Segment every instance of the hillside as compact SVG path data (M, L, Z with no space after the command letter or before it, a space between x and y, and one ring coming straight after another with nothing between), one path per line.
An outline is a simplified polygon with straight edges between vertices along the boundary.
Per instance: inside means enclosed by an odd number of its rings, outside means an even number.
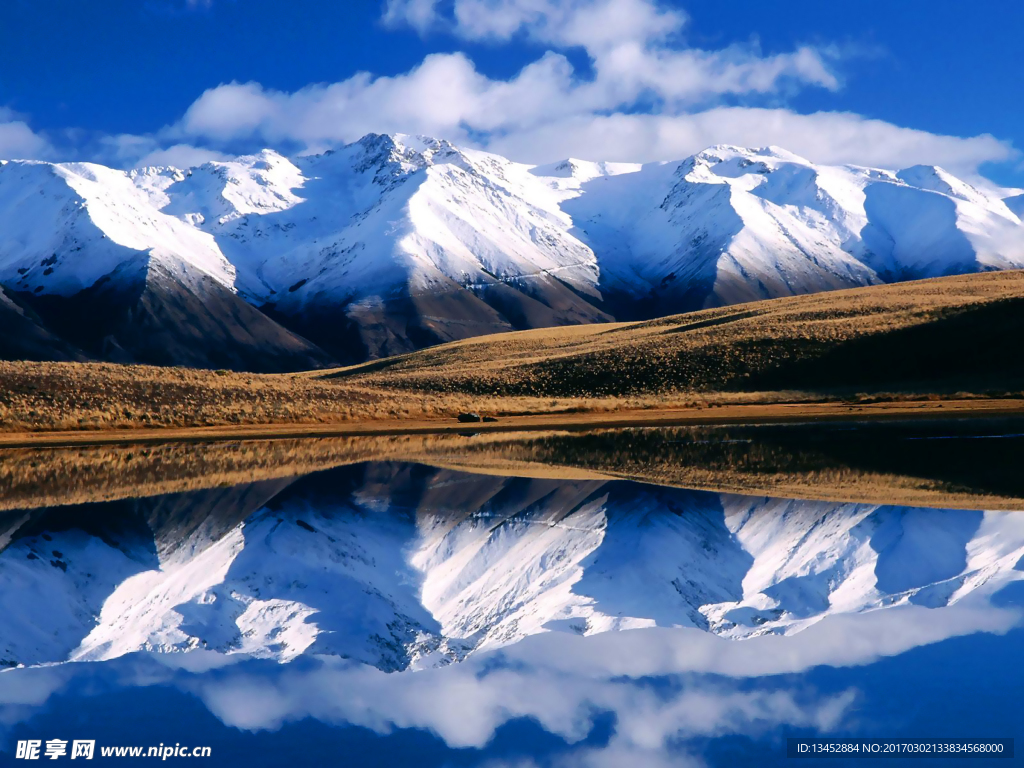
M1024 362L1015 351L1024 332L1024 272L1014 271L951 277L767 301L672 316L653 321L540 330L480 338L318 375L363 386L421 392L499 396L580 397L655 395L689 391L747 392L789 390L825 392L899 390L930 392L1007 390L1024 388Z
M682 160L639 165L575 160L533 167L433 138L378 134L321 155L287 158L271 150L188 168L148 167L125 172L94 164L0 161L0 290L31 316L31 344L13 343L14 326L3 325L0 358L103 361L277 372L355 363L497 332L652 318L683 311L944 275L1024 268L1024 231L1018 198L1005 191L982 192L938 167L919 166L898 170L819 165L777 147L715 146Z

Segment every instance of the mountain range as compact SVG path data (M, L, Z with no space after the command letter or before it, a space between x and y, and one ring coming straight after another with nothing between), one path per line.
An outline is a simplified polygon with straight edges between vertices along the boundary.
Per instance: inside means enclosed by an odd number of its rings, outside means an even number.
M133 500L8 512L0 516L0 667L116 658L135 651L240 653L284 662L314 654L352 659L388 671L439 666L550 631L587 635L642 627L690 627L735 640L768 634L792 635L830 615L877 611L910 605L942 610L968 598L984 600L1021 577L1024 535L1020 514L788 500L683 490L621 481L494 477L403 463L355 464L307 476Z
M262 371L296 370L383 357L453 340L506 330L653 317L698 308L941 275L1024 267L1024 195L983 191L937 167L917 166L897 171L817 165L779 148L712 147L682 161L640 165L573 160L534 167L432 138L373 134L338 150L289 159L271 150L187 169L152 167L125 172L93 164L2 161L0 170L0 358L132 362Z

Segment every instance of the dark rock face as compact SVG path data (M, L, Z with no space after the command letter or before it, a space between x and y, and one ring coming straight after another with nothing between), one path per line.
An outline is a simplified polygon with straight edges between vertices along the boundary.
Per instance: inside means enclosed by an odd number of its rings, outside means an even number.
M616 318L596 306L598 299L579 295L565 284L552 277L517 281L502 281L485 276L481 284L470 288L451 282L426 293L410 293L404 285L396 284L390 294L376 301L327 301L315 297L301 305L285 300L262 307L263 312L280 324L325 350L339 364L347 365L414 351L430 346L479 336L516 330L610 321Z
M288 372L331 365L333 358L311 342L290 331L209 277L189 283L155 267L133 274L117 273L70 297L19 294L15 298L28 309L20 316L6 306L0 306L0 321L4 325L0 338L0 357L7 359L84 360L268 372Z

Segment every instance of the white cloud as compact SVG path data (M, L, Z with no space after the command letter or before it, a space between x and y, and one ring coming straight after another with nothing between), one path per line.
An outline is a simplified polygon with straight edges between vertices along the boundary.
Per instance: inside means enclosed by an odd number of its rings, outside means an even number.
M171 166L179 168L187 168L197 166L210 161L224 160L229 158L223 153L186 144L176 144L165 149L156 149L141 157L131 165L135 167L158 166Z
M567 754L567 766L680 765L688 740L740 734L756 737L788 725L828 734L847 725L864 674L857 668L925 646L979 633L1004 634L1022 625L1020 609L995 607L983 598L969 597L945 607L902 606L857 614L834 614L796 634L731 640L693 628L655 628L581 636L557 631L535 635L500 650L471 656L461 663L427 670L390 673L335 657L303 658L286 665L203 651L182 654L136 653L115 660L10 671L0 675L0 729L38 714L55 692L70 687L94 692L153 685L174 686L196 695L223 724L247 730L276 730L284 724L311 718L330 724L354 724L383 735L407 728L428 729L452 748L483 748L502 725L518 718L530 718L547 731L577 745L593 730L597 713L613 713L615 726L609 745ZM836 686L827 694L792 676L820 666L832 666ZM668 685L649 685L662 678Z
M711 95L776 92L787 77L802 83L836 89L839 83L828 62L837 56L836 50L801 46L791 53L763 57L755 46L732 46L715 52L682 46L681 35L687 18L680 10L664 8L652 0L456 0L451 17L441 15L438 3L427 0L390 0L384 17L394 24L401 18L416 29L443 28L465 39L507 41L519 32L534 41L558 49L583 48L590 57L595 74L592 89L603 93L608 101L599 108L625 105L645 93L667 100L706 98Z
M184 143L177 143L165 147L156 137L127 134L120 134L113 136L105 136L100 139L94 153L95 159L99 162L119 167L171 166L182 168L191 167L213 160L222 160L229 157L221 152Z
M546 114L571 114L582 95L571 83L572 70L564 56L550 54L526 67L512 81L494 81L478 73L472 63L462 54L429 55L417 68L401 76L374 78L364 72L337 84L311 86L292 93L269 90L255 83L223 85L206 91L188 110L177 128L183 136L221 141L256 136L268 141L293 140L308 143L353 141L372 131L398 131L405 126L414 132L464 139L467 131L508 130L534 126L544 121Z
M508 80L491 79L477 71L472 61L460 53L431 55L410 72L393 77L375 77L365 72L331 85L313 85L291 93L266 89L257 83L231 83L208 90L193 104L170 134L219 141L258 136L268 141L295 140L308 143L353 141L368 132L400 131L433 134L457 140L480 132L491 134L536 129L566 118L595 117L629 108L652 94L661 102L678 106L726 94L762 94L778 90L786 80L827 81L829 77L809 48L766 58L733 48L718 52L684 51L652 57L641 50L623 46L603 67L606 74L580 81L566 56L550 51Z
M687 20L686 15L677 9L668 9L651 0L455 0L450 15L443 14L438 0L388 0L384 19L393 24L404 22L419 30L443 28L463 38L507 40L517 33L523 32L536 41L563 46L581 46L591 51L614 46L624 41L651 43L663 41L682 30Z
M434 25L437 19L437 5L440 0L389 0L386 5L383 19L385 23L392 26L407 25L424 34Z
M623 115L570 117L529 130L490 138L489 149L534 163L567 156L597 159L643 162L684 157L716 143L744 146L778 145L816 162L827 164L854 164L893 168L922 163L943 165L955 173L972 174L982 163L1008 161L1017 155L1012 146L989 135L966 138L938 135L848 113L828 112L801 114L785 109L726 107L680 115Z
M754 43L708 51L688 45L686 13L649 0L388 0L384 23L499 45L520 37L549 49L508 79L488 77L462 52L431 54L409 71L389 77L362 72L335 83L315 84L290 92L269 89L256 82L222 84L201 94L177 123L147 136L112 136L100 140L94 159L127 167L143 164L189 165L268 145L286 151L319 151L376 132L426 134L504 154L515 160L541 163L572 156L598 160L643 161L680 159L712 144L779 145L817 162L900 167L918 163L940 164L959 174L975 179L984 163L1010 161L1021 156L1010 144L988 135L969 137L943 136L835 110L803 114L784 107L786 97L802 88L840 90L842 53L831 46L799 46L789 51L765 53ZM0 111L0 156L49 157L54 149L21 120ZM583 51L590 62L585 71L572 66L571 51Z
M205 91L169 135L222 141L257 136L269 141L293 140L309 144L352 141L371 131L428 133L457 140L473 136L535 129L564 118L605 115L653 104L657 113L672 114L726 97L779 94L794 86L838 87L838 78L830 69L833 53L805 46L784 54L764 55L754 45L709 51L672 45L686 19L681 13L662 9L650 0L457 0L451 18L442 18L436 0L391 0L383 17L390 25L405 23L422 30L444 25L463 38L505 40L520 32L553 48L506 81L482 75L464 53L433 54L409 72L389 78L360 73L334 84L310 86L291 93L269 90L256 83L230 83ZM560 49L583 47L591 60L592 72L581 77Z
M0 107L0 159L44 159L52 155L53 149L48 140L36 133L17 115L7 108Z
M577 755L580 765L679 764L676 750L688 740L739 733L755 737L785 724L827 733L843 726L858 695L854 687L862 675L853 668L843 674L847 687L826 695L800 684L777 683L779 678L826 664L838 669L856 667L951 638L979 633L1003 634L1020 625L1020 611L992 607L983 600L965 601L940 609L909 606L859 614L831 616L792 636L771 635L742 641L725 639L697 629L643 629L581 637L559 631L535 635L494 653L473 656L462 663L437 669L395 674L325 658L319 668L282 668L273 681L249 675L241 665L225 676L189 687L223 723L245 729L277 729L284 723L311 717L326 723L354 723L384 735L400 728L428 729L454 748L482 748L502 724L517 718L529 718L570 743L578 743L592 730L596 712L614 713L615 729L609 746ZM656 690L643 682L667 676L678 684Z
M785 108L724 107L654 114L615 112L601 109L608 101L595 84L576 84L571 65L562 55L550 53L522 70L515 78L503 82L486 78L461 54L430 56L412 72L388 79L361 74L338 84L313 86L291 93L268 90L255 83L223 85L205 92L190 108L180 123L166 133L174 142L226 142L243 138L271 145L287 142L318 148L354 141L369 132L398 132L427 134L494 151L524 162L546 162L570 156L592 159L642 162L681 158L714 144L725 143L747 146L779 145L817 162L899 167L920 163L941 164L956 173L974 174L982 163L1012 160L1018 153L1007 143L988 135L964 138L934 134L844 112L797 113ZM723 79L744 79L736 70L720 73Z
M348 723L386 734L396 729L421 728L437 734L450 748L484 748L501 725L516 718L530 718L570 743L578 743L589 734L597 712L614 712L616 724L615 740L621 748L655 754L681 739L741 733L754 736L784 724L824 731L835 729L855 699L851 692L818 696L808 701L792 690L741 690L735 683L693 679L665 696L632 681L568 677L533 668L481 670L471 663L426 672L390 674L366 667L353 668L324 658L322 666L314 670L283 669L272 681L246 674L241 666L232 674L190 686L215 716L227 725L249 730L279 729L284 723L311 717L326 723Z
M712 144L779 145L819 162L891 166L933 162L970 176L982 163L1012 159L1016 154L1012 146L987 135L965 138L937 135L843 112L796 113L786 108L757 106L764 98L779 100L800 87L841 88L835 65L842 59L836 48L803 46L787 52L765 54L754 44L707 51L685 45L686 15L652 0L439 0L389 0L383 20L391 26L406 24L424 33L440 30L463 39L501 43L521 35L551 49L507 80L488 77L463 53L432 54L407 73L381 78L365 71L337 83L312 85L293 92L276 91L255 83L228 83L204 92L179 121L159 134L162 142L227 147L241 142L315 149L351 142L370 132L421 133L495 151L526 162L547 162L569 156L626 161L677 160ZM576 70L565 53L570 49L583 49L591 62L587 73Z

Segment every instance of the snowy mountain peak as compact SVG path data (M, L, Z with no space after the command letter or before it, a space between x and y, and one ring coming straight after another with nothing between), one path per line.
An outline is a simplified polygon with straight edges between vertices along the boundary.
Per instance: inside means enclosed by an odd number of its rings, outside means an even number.
M443 149L440 141L426 137L408 136L403 134L368 134L350 147L358 147L364 152L360 168L368 168L374 166L389 166L407 173L422 169L428 165L430 157L436 152ZM340 151L344 153L349 147Z
M991 202L984 194L971 185L957 178L940 167L929 165L917 165L896 172L897 177L906 183L917 188L936 192L980 205L985 205Z
M782 148L773 146L758 148L748 148L729 145L715 145L699 152L679 164L677 172L678 177L694 176L692 180L710 182L717 181L715 177L728 178L736 178L752 174L768 174L787 164L813 169L814 165L807 160Z
M599 164L572 158L568 158L552 166L539 166L534 169L535 175L567 178L588 179L602 175Z
M726 144L719 144L710 146L695 154L696 157L705 158L714 162L720 162L740 158L771 158L789 160L805 163L809 162L788 151L776 146L759 147L748 147Z
M555 180L559 179L572 180L581 183L597 178L638 172L642 167L640 164L611 162L599 162L583 160L575 158L568 158L555 163L535 166L530 169L531 174L538 177ZM556 186L565 186L564 183Z
M812 165L808 160L780 147L772 146L757 148L743 147L723 144L709 147L696 154L692 157L702 164L715 165L726 163L733 163L741 165L757 162L764 162L776 165L770 161L794 163L805 165Z
M126 264L145 258L157 258L202 273L228 285L233 280L234 270L209 236L155 208L151 191L138 188L130 174L90 163L53 164L17 161L4 166L0 175L0 220L4 239L0 245L0 281L19 292L68 296L88 288Z
M462 156L461 150L446 140L421 135L391 134L390 137L397 147L408 153L418 154L428 161L436 157L440 160L454 156Z

